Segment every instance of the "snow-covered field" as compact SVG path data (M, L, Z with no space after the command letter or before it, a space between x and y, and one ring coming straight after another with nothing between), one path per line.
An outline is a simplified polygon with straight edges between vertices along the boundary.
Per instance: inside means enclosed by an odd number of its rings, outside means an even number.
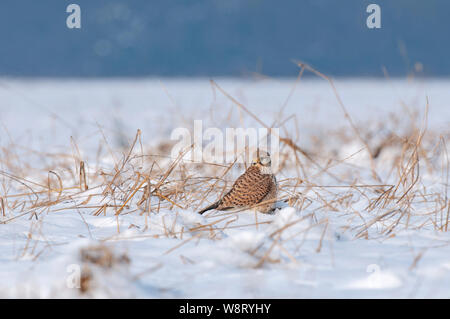
M269 126L280 128L280 135L293 143L280 142L281 167L276 173L280 184L280 198L276 212L270 216L248 211L234 213L213 211L200 217L196 211L217 199L244 170L244 165L235 165L229 172L226 165L193 164L170 157L170 133L177 127L192 128L194 120L203 120L204 127L262 127L259 122L206 79L53 80L0 79L0 297L83 298L97 297L180 298L417 298L450 298L449 168L450 80L377 80L359 79L337 80L336 86L342 106L327 81L283 79L253 81L214 79L221 88ZM306 152L294 151L296 145ZM343 106L351 118L346 118Z

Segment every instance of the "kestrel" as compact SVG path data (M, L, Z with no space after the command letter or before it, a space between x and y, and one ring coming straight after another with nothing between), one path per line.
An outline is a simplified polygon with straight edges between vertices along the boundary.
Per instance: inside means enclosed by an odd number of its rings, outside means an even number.
M268 213L274 210L278 189L278 185L276 179L271 170L271 161L270 154L264 151L257 150L256 154L251 165L235 182L229 192L216 202L200 211L199 214L202 214L211 209L222 210L253 208L262 213Z

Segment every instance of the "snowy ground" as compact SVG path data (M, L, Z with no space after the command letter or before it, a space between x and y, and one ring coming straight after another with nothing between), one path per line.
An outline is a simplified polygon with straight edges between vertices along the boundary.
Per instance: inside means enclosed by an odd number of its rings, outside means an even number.
M175 159L142 155L166 154L162 146L176 126L191 128L194 119L203 119L206 125L219 128L261 126L206 80L36 80L0 79L0 199L0 297L76 298L81 297L198 298L417 298L450 298L449 181L450 80L398 81L353 79L336 81L337 90L350 116L370 146L376 148L391 132L398 139L382 148L380 155L372 161L346 118L329 84L318 80L303 80L294 87L295 80L240 81L231 79L215 79L221 87L269 125L283 123L280 132L311 153L316 164L300 156L301 168L288 146L281 149L288 159L277 175L282 187L278 209L272 216L245 211L234 214L213 212L201 217L194 211L217 198L222 189L217 186L203 202L200 194L215 182L200 179L206 177L220 177L225 168L178 167L165 178L165 172ZM143 188L135 188L149 173L151 188L164 181L160 196L151 196L149 209L137 204L144 195ZM143 133L132 152L135 157L125 163L117 178L113 177L132 144L138 128ZM79 161L86 162L88 190L79 189ZM242 172L243 166L236 166L223 178L230 183ZM414 128L424 133L419 147L414 147ZM106 190L108 183L116 187L114 196ZM426 125L424 121L428 96L429 108ZM82 289L72 288L78 284L79 269ZM386 193L391 184L397 190Z

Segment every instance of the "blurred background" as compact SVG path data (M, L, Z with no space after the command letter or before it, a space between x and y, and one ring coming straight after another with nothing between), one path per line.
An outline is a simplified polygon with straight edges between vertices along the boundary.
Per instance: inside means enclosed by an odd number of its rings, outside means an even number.
M255 74L286 77L295 76L299 70L292 64L292 59L300 59L328 75L382 77L387 74L401 77L413 73L418 76L448 76L450 72L450 44L448 40L450 28L450 0L347 0L343 1L327 0L208 0L172 1L149 0L55 0L35 1L1 0L0 5L0 76L79 77L196 76L251 76ZM66 8L71 2L81 6L81 29L66 28ZM381 6L381 29L368 29L366 8L371 2Z

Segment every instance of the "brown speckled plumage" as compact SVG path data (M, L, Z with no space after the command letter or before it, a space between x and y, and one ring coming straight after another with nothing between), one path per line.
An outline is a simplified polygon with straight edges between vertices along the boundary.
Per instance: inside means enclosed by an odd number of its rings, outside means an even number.
M257 210L263 213L267 213L273 210L275 205L275 201L277 194L277 184L275 176L271 173L270 168L266 168L260 163L254 163L236 180L231 189L231 190L218 201L199 212L201 214L211 209L224 210L251 207L256 205L255 210ZM266 204L257 205L259 203L266 202ZM266 173L268 169L270 173Z

